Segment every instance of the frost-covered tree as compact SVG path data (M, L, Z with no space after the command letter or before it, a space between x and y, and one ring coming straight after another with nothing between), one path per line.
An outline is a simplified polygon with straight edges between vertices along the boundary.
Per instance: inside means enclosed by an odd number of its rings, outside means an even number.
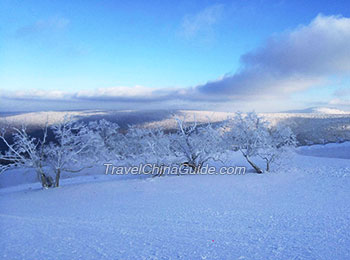
M58 187L62 171L63 172L78 172L88 167L92 167L97 158L95 155L94 149L99 139L96 136L84 123L79 123L74 121L69 118L65 118L63 122L56 124L51 127L55 137L55 142L50 143L45 150L47 157L47 161L55 174L55 186Z
M296 139L290 128L281 125L271 126L261 117L254 112L250 112L245 115L239 112L238 111L232 120L228 120L227 127L231 130L226 133L226 139L231 149L240 151L247 161L257 173L263 173L263 170L254 162L252 158L259 157L265 161L266 165L266 171L270 171L271 163L275 162L277 158L280 158L283 153L290 147L295 146L296 142Z
M47 123L43 130L43 134L41 138L35 138L30 136L27 132L26 126L22 126L21 128L13 128L14 133L13 136L13 142L11 145L5 137L6 133L6 128L1 129L0 139L4 142L8 149L6 152L0 155L0 159L6 163L0 167L0 172L3 172L9 169L14 168L31 168L35 169L38 178L41 183L43 188L47 188L53 186L53 180L49 175L45 173L44 168L46 163L45 160L45 153L44 151L46 143L47 135Z
M164 133L163 129L159 128L151 129L153 128L140 128L136 126L129 126L126 133L124 134L122 139L118 143L118 154L120 158L124 159L124 161L128 166L131 162L134 165L138 163L151 164L155 166L159 169L156 173L162 176L162 169L167 165L171 164L171 158L172 153L170 149L170 144L169 135Z
M190 167L193 171L198 172L205 163L210 160L219 160L221 155L221 151L219 143L221 138L218 131L213 128L211 124L198 125L195 119L193 123L187 123L183 120L177 118L178 131L170 136L171 144L171 148L175 156L179 159L181 163Z
M144 156L147 151L146 146L147 148L147 142L149 138L149 131L146 129L137 127L133 125L134 126L129 126L125 134L123 134L118 145L116 147L116 152L119 157L125 160L127 164L131 162L134 164L138 162L139 163L144 162Z
M272 163L276 162L280 158L281 158L283 154L292 148L296 146L297 142L295 136L290 128L280 124L275 126L270 126L266 128L266 132L263 136L264 138L262 146L257 152L258 156L264 160L266 164L266 171L270 171L270 167Z
M261 118L254 112L251 112L245 115L240 112L237 112L234 118L228 121L227 127L231 130L226 133L227 143L230 149L239 150L247 161L253 168L257 173L262 173L263 171L257 164L253 162L252 157L258 156L258 151L264 144L266 137L266 122Z
M165 134L163 129L158 128L156 129L148 129L148 138L146 138L145 157L148 163L152 163L154 165L159 169L156 175L163 175L164 167L172 164L172 158L171 143L168 134Z
M98 121L93 121L88 124L88 128L95 134L95 138L97 138L96 143L95 151L100 155L101 159L110 160L121 159L118 153L119 147L121 143L122 135L119 131L120 129L119 124L115 123L103 119Z

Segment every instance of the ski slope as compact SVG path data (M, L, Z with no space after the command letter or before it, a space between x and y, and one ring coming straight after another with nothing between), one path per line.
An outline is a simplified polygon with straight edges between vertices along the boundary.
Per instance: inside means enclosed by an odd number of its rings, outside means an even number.
M319 146L310 146L307 155L300 148L295 156L290 158L281 171L260 175L249 172L245 175L227 176L168 176L157 178L152 178L141 176L103 176L103 169L97 168L90 175L63 179L61 188L41 190L39 183L29 183L0 189L0 259L193 259L350 259L350 159L319 157ZM232 158L238 165L243 163L238 153ZM338 146L350 152L349 142ZM338 152L333 149L333 156Z

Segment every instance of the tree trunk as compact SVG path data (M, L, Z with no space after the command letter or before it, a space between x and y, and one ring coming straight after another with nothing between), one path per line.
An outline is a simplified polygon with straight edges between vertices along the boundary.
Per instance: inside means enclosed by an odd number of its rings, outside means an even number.
M192 163L188 162L184 162L186 163L183 163L183 165L190 167L193 173L199 173L201 169L201 166L203 165L199 164L198 165L194 162Z
M57 169L56 175L55 178L56 176L55 181L55 187L59 187L59 183L60 179L61 169Z
M255 164L251 161L247 155L244 155L244 156L248 162L254 169L256 172L260 174L264 172Z
M48 188L47 179L46 181L46 176L45 175L41 173L40 176L40 180L43 188Z
M269 172L270 170L270 164L268 160L266 163L266 171Z
M202 166L202 164L197 164L199 165L195 167L195 171L196 173L200 173Z
M43 173L40 173L39 179L40 179L42 186L42 187L48 189L46 188L51 188L53 185L53 181L51 177L52 176L47 176Z
M159 165L159 172L156 174L151 177L159 177L163 175L164 171L164 167L163 166L165 165L161 165L160 167Z

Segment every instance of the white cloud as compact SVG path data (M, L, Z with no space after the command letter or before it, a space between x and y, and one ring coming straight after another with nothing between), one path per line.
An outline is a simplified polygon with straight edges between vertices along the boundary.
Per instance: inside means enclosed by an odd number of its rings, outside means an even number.
M141 86L130 87L126 87L120 86L122 87L100 88L92 91L88 90L85 90L77 92L75 96L77 98L92 98L96 97L97 98L126 97L130 98L131 97L147 97L151 96L154 90L154 89L149 88Z
M48 91L50 90L38 90L32 89L34 90L27 90L23 91L19 90L15 91L0 91L0 98L12 99L25 100L65 100L70 98L70 94L67 93L62 91L56 90Z
M330 100L329 104L331 105L342 106L349 106L350 108L350 99L335 98L331 100Z
M158 89L141 86L129 87L115 87L73 92L35 90L31 91L9 91L0 93L0 98L23 100L55 100L97 102L101 101L130 102L148 105L152 102L156 104L166 104L186 102L192 105L194 100L198 104L205 104L209 102L225 104L224 103L232 100L232 103L245 102L245 105L255 103L259 106L265 108L268 100L268 105L285 103L285 99L294 93L299 92L315 86L321 85L325 82L331 83L331 77L338 76L350 75L350 19L339 16L328 16L318 15L310 24L297 27L296 29L271 38L255 50L241 56L241 67L235 74L227 75L217 80L195 87L171 89ZM215 24L221 6L215 6L206 9L194 16L188 17L186 21L188 32L196 34L202 26ZM343 93L350 93L348 87L344 90L338 91L340 95L329 104L344 105L349 104ZM192 20L193 25L189 25Z
M294 92L300 91L319 84L326 80L329 76L350 75L350 19L339 16L327 16L319 15L308 25L299 27L293 31L284 33L271 38L262 46L241 56L241 67L239 71L232 75L226 76L222 79L205 84L197 88L198 91L210 95L218 95L242 97L247 97L265 95L287 95Z
M47 19L45 19L39 20L31 24L22 27L16 30L16 36L19 37L35 35L36 35L44 33L50 33L60 31L64 29L69 25L70 21L69 19L62 17L58 16L54 16Z
M217 24L221 17L224 9L224 6L221 4L217 4L208 7L195 14L190 15L186 15L183 20L181 26L181 32L185 37L190 38L197 36L199 34L206 34L210 32L215 24Z

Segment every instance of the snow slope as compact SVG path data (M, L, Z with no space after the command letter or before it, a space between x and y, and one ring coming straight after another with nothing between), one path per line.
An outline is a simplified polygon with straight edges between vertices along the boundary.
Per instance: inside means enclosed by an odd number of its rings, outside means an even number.
M62 180L62 187L57 189L41 190L34 184L28 184L32 189L28 191L28 186L22 185L12 190L0 189L0 259L187 259L350 259L350 160L307 156L296 154L279 173L227 176L169 176L157 178L127 178L123 176L84 176ZM235 159L240 160L237 153Z
M350 142L346 142L339 144L335 143L331 143L323 145L303 146L298 148L297 152L300 154L309 156L324 157L333 158L350 159Z

